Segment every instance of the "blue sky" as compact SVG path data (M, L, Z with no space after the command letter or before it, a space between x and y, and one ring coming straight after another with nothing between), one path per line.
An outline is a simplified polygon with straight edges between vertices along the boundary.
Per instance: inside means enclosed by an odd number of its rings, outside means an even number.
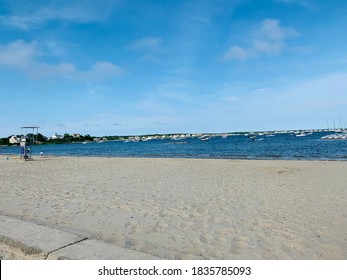
M59 0L0 0L0 137L20 133L20 126L36 125L40 127L40 132L47 136L65 133L91 134L95 136L185 132L219 132L317 128L327 128L326 117L332 126L333 119L347 121L347 1L289 0L220 0L211 1L197 0L176 1L142 0Z

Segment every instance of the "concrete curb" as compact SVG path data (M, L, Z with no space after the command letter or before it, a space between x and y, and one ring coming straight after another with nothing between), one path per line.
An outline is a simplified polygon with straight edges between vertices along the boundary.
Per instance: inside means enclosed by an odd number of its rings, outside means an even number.
M147 254L128 249L125 249L118 246L97 240L89 239L85 236L80 236L52 228L45 226L32 223L6 216L0 214L0 242L9 241L17 247L22 248L26 248L25 251L29 251L33 254L40 254L44 255L46 259L50 260L54 259L77 260L151 260L160 258Z

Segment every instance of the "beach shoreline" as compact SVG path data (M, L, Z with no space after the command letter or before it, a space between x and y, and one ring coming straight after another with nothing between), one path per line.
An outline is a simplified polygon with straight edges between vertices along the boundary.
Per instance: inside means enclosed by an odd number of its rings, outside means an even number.
M347 259L347 216L345 209L347 198L344 175L347 165L347 161L260 160L173 158L70 157L35 157L29 162L12 157L0 155L1 184L0 214L14 217L112 244L165 259Z

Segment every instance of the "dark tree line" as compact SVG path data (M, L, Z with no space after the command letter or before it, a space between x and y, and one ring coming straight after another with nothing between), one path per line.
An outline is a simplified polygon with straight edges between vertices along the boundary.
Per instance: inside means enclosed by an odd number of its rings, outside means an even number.
M64 138L59 139L59 138L54 139L45 137L45 136L40 133L39 133L34 135L32 134L28 134L27 137L27 141L31 142L34 141L36 145L37 144L59 144L76 142L93 141L94 137L90 136L89 134L85 135L81 135L78 137L73 137L72 135L65 133L63 137ZM0 145L11 145L9 139L10 141L11 136L10 136L6 138L0 138ZM20 135L17 135L17 138L20 139Z

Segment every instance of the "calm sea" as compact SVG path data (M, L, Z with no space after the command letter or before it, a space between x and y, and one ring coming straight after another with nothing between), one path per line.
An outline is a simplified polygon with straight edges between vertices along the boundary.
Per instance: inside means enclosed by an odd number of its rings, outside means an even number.
M226 138L218 137L213 137L206 141L202 141L197 138L190 138L179 140L163 139L165 140L152 140L135 142L108 141L100 143L93 142L85 144L80 143L68 144L44 145L38 145L32 146L32 155L37 156L42 152L49 156L96 156L119 157L157 157L180 158L214 158L237 159L263 159L306 160L347 160L347 140L325 140L320 138L328 133L318 132L302 137L297 137L291 134L278 134L269 137L265 135L256 137L255 140L242 135L234 136L230 136ZM0 154L19 154L19 147L15 146L9 147L2 146L0 149Z

